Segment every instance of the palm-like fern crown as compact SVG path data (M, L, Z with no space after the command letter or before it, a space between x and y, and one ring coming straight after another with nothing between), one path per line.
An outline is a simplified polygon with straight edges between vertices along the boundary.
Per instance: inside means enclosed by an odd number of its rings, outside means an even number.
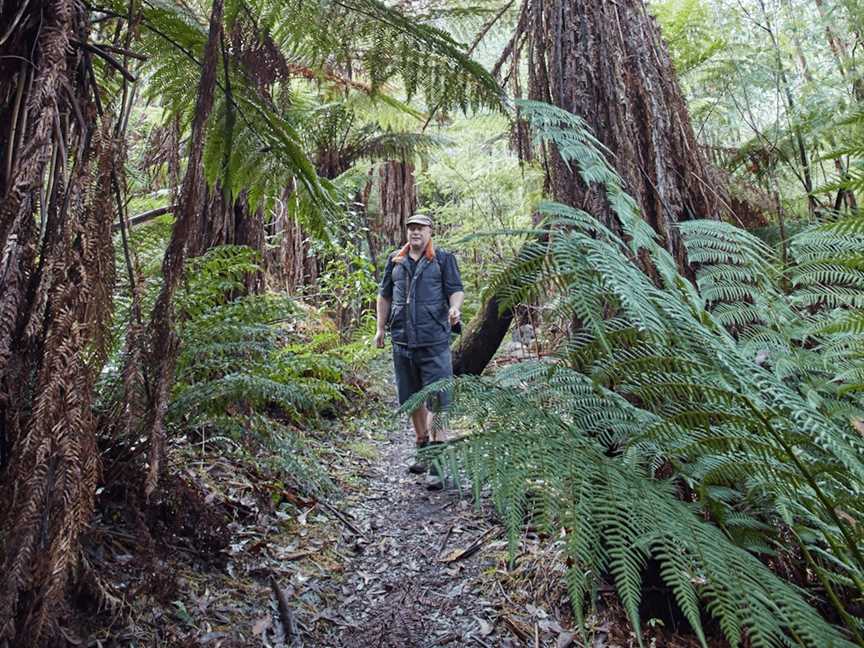
M332 186L318 178L303 146L301 127L309 123L317 107L296 102L292 79L312 79L327 87L379 97L388 106L411 110L388 95L398 81L408 98L419 97L429 106L448 110L500 105L500 89L488 73L465 55L465 48L444 32L411 19L375 0L284 3L270 0L230 0L225 4L224 35L214 110L208 128L205 164L208 180L217 181L235 195L245 189L252 208L279 195L286 185L297 182L297 193L325 210L334 208ZM182 122L190 120L195 98L191 91L200 75L200 56L207 38L207 22L186 5L159 0L148 0L141 7L140 49L150 57L145 69L148 92ZM379 151L398 148L391 138L368 143L372 149L350 152L362 158L377 147ZM98 8L125 16L127 5L109 0ZM312 229L323 229L321 217L305 224ZM303 214L320 214L320 210L306 210Z
M642 570L649 555L660 561L662 576L703 643L699 601L715 617L729 642L736 647L745 635L753 645L848 646L848 635L824 621L797 589L774 574L756 555L774 555L783 547L778 528L795 542L849 632L859 641L861 620L851 616L843 602L864 592L864 564L859 546L864 538L864 444L849 419L861 406L853 370L858 361L851 336L861 325L858 276L851 255L861 248L839 224L807 230L792 243L794 266L785 272L795 289L788 296L782 288L784 272L765 245L746 233L716 221L688 223L681 229L698 278L695 288L677 272L673 258L660 246L579 119L552 107L527 102L519 106L540 139L551 140L587 183L603 183L624 237L617 236L590 215L562 204L542 204L548 225L492 287L510 303L532 295L553 301L556 315L576 326L553 362L518 364L489 379L459 379L456 409L482 421L480 430L447 451L453 469L464 468L477 488L489 484L514 540L530 505L553 534L563 528L574 565L568 578L575 609L580 614L594 578L609 570L636 629ZM632 261L650 266L654 281Z

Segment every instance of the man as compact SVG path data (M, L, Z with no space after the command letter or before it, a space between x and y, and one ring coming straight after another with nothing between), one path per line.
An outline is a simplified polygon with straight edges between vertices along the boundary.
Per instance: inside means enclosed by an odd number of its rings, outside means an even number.
M436 381L452 376L450 345L451 327L460 322L464 291L455 257L449 252L435 249L432 243L432 219L424 214L415 214L407 220L408 244L389 257L382 279L376 305L377 329L374 340L377 347L384 347L385 330L389 322L393 346L394 369L399 403L403 404L422 388ZM445 430L432 428L434 414L449 406L449 393L443 389L411 413L417 448L444 441ZM408 468L412 473L423 474L427 467L419 461ZM443 487L441 479L432 479L428 487L436 489Z

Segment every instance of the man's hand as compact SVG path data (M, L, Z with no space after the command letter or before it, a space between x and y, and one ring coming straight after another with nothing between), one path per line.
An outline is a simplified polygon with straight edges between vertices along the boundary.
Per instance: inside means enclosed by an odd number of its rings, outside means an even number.
M448 315L451 326L456 324L456 323L460 322L461 318L461 313L460 308L455 306L451 306Z
M391 300L379 294L376 300L376 333L373 340L374 344L377 348L384 348L386 332L385 331L390 312Z

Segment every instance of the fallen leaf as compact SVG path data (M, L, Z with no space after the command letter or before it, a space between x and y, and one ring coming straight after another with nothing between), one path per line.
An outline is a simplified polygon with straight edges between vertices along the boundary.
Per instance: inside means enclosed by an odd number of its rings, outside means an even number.
M568 648L573 645L575 637L574 633L567 632L563 632L558 635L556 646L556 648Z
M267 629L271 627L272 623L271 617L268 615L257 620L253 625L252 630L253 636L263 635Z
M297 516L297 520L300 525L303 526L307 525L307 517L309 513L313 511L315 507L313 506L303 512Z
M446 563L453 562L457 560L465 553L465 549L461 548L457 548L452 550L439 560Z
M479 629L481 636L485 637L491 634L494 630L494 625L482 619L477 618L479 625Z

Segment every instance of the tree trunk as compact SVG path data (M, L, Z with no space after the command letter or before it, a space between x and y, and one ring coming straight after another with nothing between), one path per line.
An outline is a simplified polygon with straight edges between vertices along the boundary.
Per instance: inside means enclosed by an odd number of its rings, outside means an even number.
M616 3L579 0L541 1L528 35L537 52L530 72L529 99L546 100L581 117L601 143L610 150L613 163L626 191L635 198L644 217L660 235L666 248L685 270L685 253L674 224L682 220L719 217L721 206L717 192L711 189L712 176L695 137L685 103L667 50L654 19L648 14L643 0L624 0ZM553 199L591 212L609 226L615 224L603 189L587 186L551 150L549 170Z
M187 246L188 257L201 256L213 247L227 245L245 246L251 248L264 257L264 221L263 210L259 207L255 211L250 210L245 190L233 199L227 197L230 202L226 203L226 193L218 181L213 190L205 190L206 217L199 219L196 225L197 231L191 236ZM247 293L260 293L265 289L264 271L247 274L244 281Z
M178 348L178 341L174 326L172 300L182 275L187 253L186 245L190 237L198 228L196 224L204 217L205 193L202 162L206 123L212 109L216 84L219 47L221 42L223 0L215 0L212 7L208 39L205 49L201 77L199 82L189 147L188 161L171 238L162 263L163 285L153 310L151 319L147 366L153 368L153 384L149 392L152 398L146 423L149 442L149 471L145 488L148 497L156 487L161 472L165 438L163 423L168 402Z
M390 160L385 162L381 165L379 174L380 182L380 210L381 218L379 230L383 239L391 248L401 244L406 240L405 221L417 210L417 202L414 166L411 162Z
M459 344L452 352L453 371L455 375L479 375L492 359L509 328L513 319L513 310L508 308L499 313L499 304L497 299L494 295L485 301L479 313L473 318Z
M275 249L265 250L265 264L268 280L281 290L292 293L298 289L313 284L318 275L318 261L311 253L309 238L295 218L291 215L288 205L291 201L292 189L285 189L279 204L279 209L268 226L268 232L279 244Z
M837 18L830 15L830 11L825 6L824 0L814 0L825 27L826 39L837 63L841 75L844 79L848 78L850 69L855 66L849 55L849 49L843 38L836 34L831 25ZM857 102L864 103L864 80L857 74L852 80L852 92ZM847 6L847 10L856 12L860 10ZM854 29L855 25L849 25Z
M107 354L114 269L110 214L112 210L111 177L117 161L110 120L76 121L75 110L94 116L97 112L89 54L71 47L70 38L87 33L89 19L82 5L66 0L0 6L0 25L13 25L0 45L0 131L3 199L0 209L0 645L41 646L58 637L58 621L64 613L67 581L78 563L79 537L90 521L100 468L92 406L94 383ZM28 63L15 74L6 74L11 61Z
M583 118L599 141L610 151L612 164L622 179L625 190L635 198L643 216L656 231L685 274L689 274L683 244L675 226L680 221L698 218L718 218L725 203L721 189L711 187L718 183L697 142L666 46L655 23L641 0L621 0L615 3L586 0L525 0L511 55L516 57L521 47L528 48L528 98L554 104ZM547 186L554 200L588 211L609 227L618 229L603 188L586 185L562 160L552 146L544 152ZM513 313L500 313L487 302L480 311L454 356L461 370L480 371L503 338Z

